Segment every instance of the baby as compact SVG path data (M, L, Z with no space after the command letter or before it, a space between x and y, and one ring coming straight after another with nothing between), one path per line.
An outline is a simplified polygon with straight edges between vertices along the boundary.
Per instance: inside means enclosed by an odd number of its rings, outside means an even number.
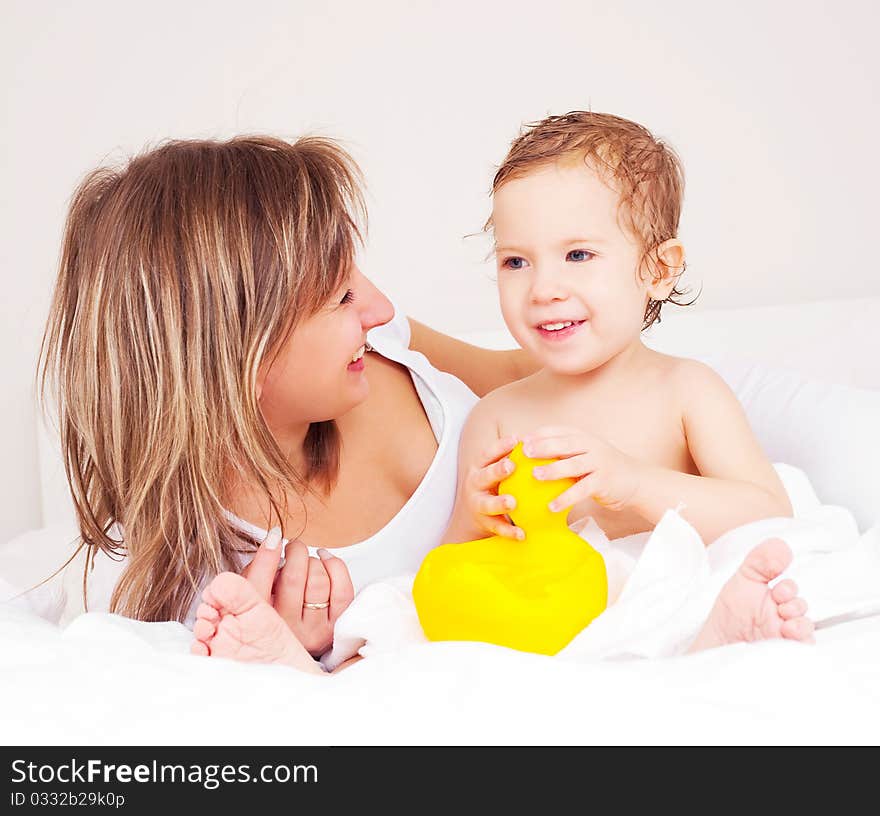
M611 539L652 529L666 510L684 504L683 514L708 544L733 527L762 518L791 515L791 506L778 475L762 451L734 394L714 371L700 362L663 355L644 346L640 332L659 319L662 304L680 295L675 286L686 264L683 243L676 237L683 194L683 172L675 154L640 125L605 113L576 112L539 121L515 141L494 179L491 227L494 233L498 286L503 317L514 338L543 366L535 374L490 393L472 411L461 441L459 500L446 539L459 542L491 533L516 537L520 533L502 518L513 500L471 483L467 477L490 439L523 439L526 456L561 460L535 473L538 479L576 478L578 483L556 500L554 509L572 508L569 523L591 515ZM501 460L497 474L503 478L511 463Z
M461 437L457 503L444 540L454 542L494 535L524 538L505 515L516 505L512 496L497 495L498 483L514 469L510 460L502 457L521 439L526 457L558 460L532 471L537 479L574 478L576 483L550 503L551 511L568 511L571 527L591 516L611 539L651 530L667 510L677 508L708 544L734 527L768 517L792 515L791 506L780 478L762 451L734 394L713 370L700 362L663 355L644 346L641 332L658 320L662 304L683 294L675 287L685 267L685 251L677 235L683 195L683 172L676 154L639 124L608 114L576 112L544 119L517 137L493 180L493 210L487 225L494 233L499 296L505 323L516 340L541 366L537 373L491 392L472 410ZM775 540L756 547L740 570L753 576L751 581L733 581L692 650L742 639L768 605L780 607L783 618L806 609L803 602L776 604L767 585L791 560L787 545ZM774 633L800 640L801 623ZM495 459L494 482L486 483L485 467ZM774 570L750 569L759 563L774 562Z
M498 485L514 468L506 456L520 439L527 457L558 460L533 471L538 479L574 478L577 482L551 503L551 511L569 510L570 525L591 515L610 539L651 530L669 508L677 508L708 544L733 527L764 518L791 515L791 506L777 473L763 453L734 394L713 370L699 362L660 354L643 345L641 332L659 319L662 304L683 294L675 288L685 265L684 247L677 236L684 187L682 167L674 153L642 126L615 116L584 111L543 119L515 140L493 181L493 210L488 224L494 233L500 301L505 322L518 343L541 364L537 373L488 394L475 406L464 428L460 448L458 494L445 542L467 541L492 534L523 538L505 514L514 507L512 496L497 495ZM811 641L813 628L793 581L767 586L791 563L791 551L781 540L758 544L722 591L691 652L727 643L773 637ZM277 615L241 577L224 573L207 588L196 626L196 653L287 663L312 671L315 665Z

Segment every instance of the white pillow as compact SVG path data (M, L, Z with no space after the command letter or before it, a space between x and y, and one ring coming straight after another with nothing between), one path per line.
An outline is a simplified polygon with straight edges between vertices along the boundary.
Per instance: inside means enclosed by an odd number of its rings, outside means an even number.
M743 405L752 428L771 461L787 463L804 470L822 503L842 506L852 512L862 532L880 521L880 391L849 387L806 378L794 372L729 358L700 357L723 377Z
M12 603L55 623L63 623L68 605L68 591L73 589L71 596L81 605L84 554L62 572L57 572L73 554L78 544L78 531L74 525L63 523L27 531L0 545L0 604Z

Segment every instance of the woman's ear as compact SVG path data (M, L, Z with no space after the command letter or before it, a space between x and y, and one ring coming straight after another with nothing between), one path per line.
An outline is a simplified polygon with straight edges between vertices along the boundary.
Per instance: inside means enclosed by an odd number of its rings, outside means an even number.
M685 253L683 244L678 238L671 238L658 245L654 253L654 266L647 289L652 300L659 301L666 300L685 268Z

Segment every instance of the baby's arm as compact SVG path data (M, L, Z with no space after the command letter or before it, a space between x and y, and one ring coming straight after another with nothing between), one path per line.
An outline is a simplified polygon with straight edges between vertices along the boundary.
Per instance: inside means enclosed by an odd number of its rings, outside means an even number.
M709 543L734 527L768 517L791 516L792 509L782 482L751 431L744 410L731 390L719 375L706 365L693 361L685 361L678 372L677 390L681 397L683 425L690 454L700 473L696 476L658 467L644 466L633 508L654 525L668 508L685 503L682 514L700 533L705 542Z
M496 495L498 483L513 471L513 466L506 456L518 441L514 438L501 438L497 417L497 406L501 394L497 392L475 404L466 421L462 432L459 449L456 498L452 515L443 538L444 543L464 542L494 535L517 537L519 532L504 516L513 507L507 503L513 497Z

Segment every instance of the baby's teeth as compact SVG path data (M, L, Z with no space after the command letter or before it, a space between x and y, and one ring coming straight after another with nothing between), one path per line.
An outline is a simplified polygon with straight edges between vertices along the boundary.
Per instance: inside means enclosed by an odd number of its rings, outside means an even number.
M564 322L543 324L541 328L545 330L555 331L560 329L565 328L573 324L573 321L566 321Z

